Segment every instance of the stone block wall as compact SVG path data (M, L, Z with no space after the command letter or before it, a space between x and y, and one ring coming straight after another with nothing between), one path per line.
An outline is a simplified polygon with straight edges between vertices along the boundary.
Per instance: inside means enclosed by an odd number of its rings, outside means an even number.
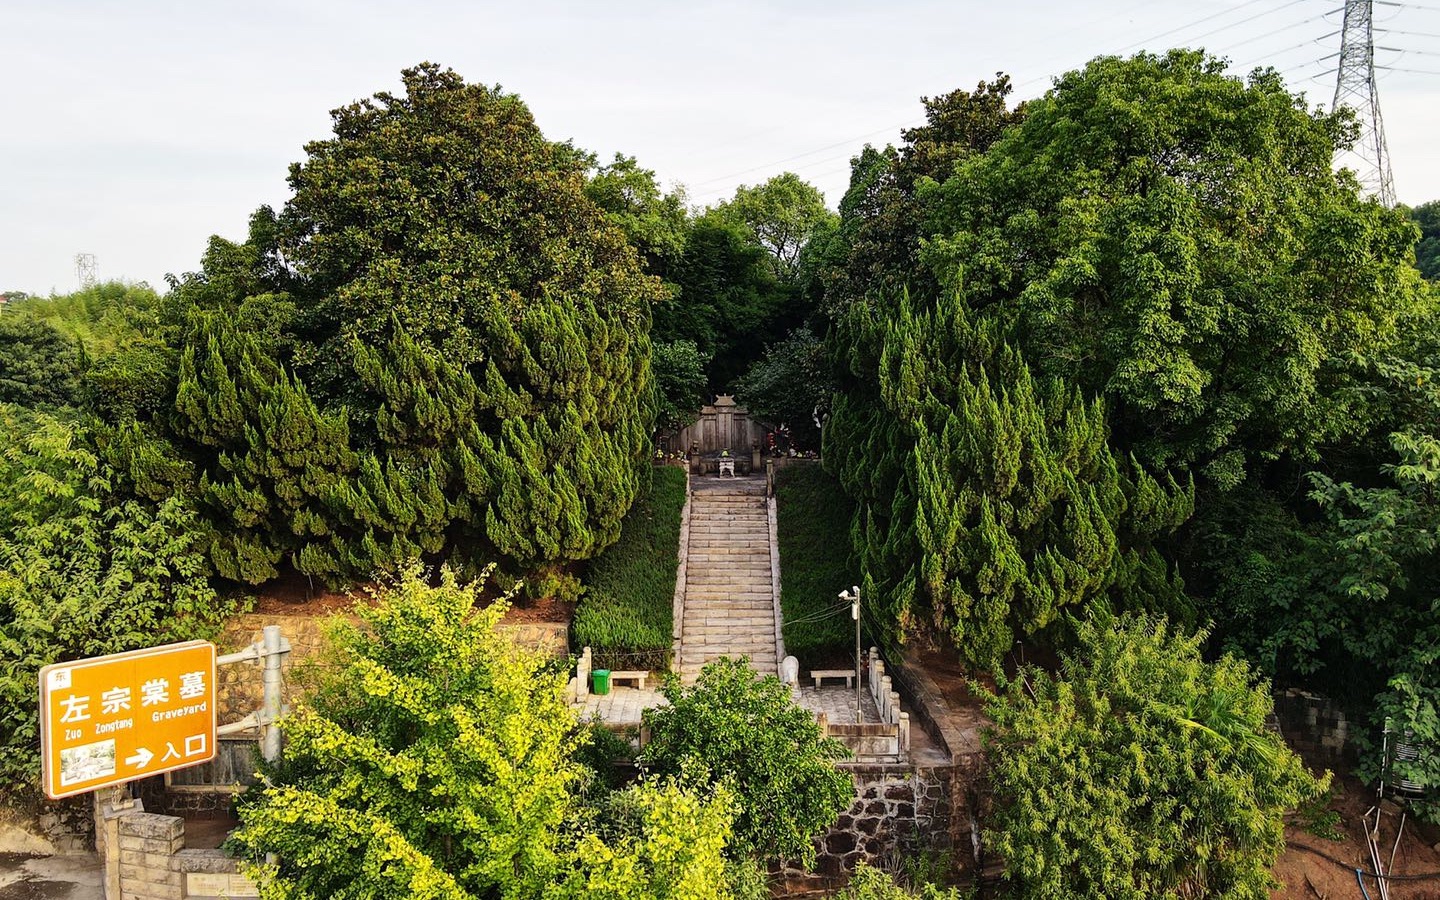
M221 850L185 849L185 821L179 817L143 812L143 805L116 815L107 822L117 846L106 852L111 867L109 890L117 890L122 900L186 900L190 898L230 898L234 900L259 897L256 885L239 872L239 863Z
M794 865L773 863L771 874L781 878L783 894L835 890L843 887L860 862L891 871L899 869L904 859L928 851L943 853L954 850L958 823L968 834L969 814L964 801L963 784L957 783L957 769L950 766L927 767L854 763L841 766L849 771L855 787L854 800L829 831L816 840L817 860L812 872Z
M1309 762L1332 766L1339 763L1353 761L1356 749L1349 743L1351 727L1345 710L1333 700L1293 688L1275 695L1275 712L1281 731L1287 742Z
M184 900L183 876L173 864L174 855L184 849L184 821L177 817L140 812L122 816L118 819L119 875L121 896L129 900Z

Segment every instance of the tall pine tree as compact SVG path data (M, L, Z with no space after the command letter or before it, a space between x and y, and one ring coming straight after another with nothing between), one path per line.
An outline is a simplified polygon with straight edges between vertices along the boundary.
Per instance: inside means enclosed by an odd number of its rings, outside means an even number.
M995 663L1017 639L1035 636L1057 622L1065 612L1097 607L1174 610L1184 594L1150 541L1184 522L1193 508L1193 489L1149 474L1132 460L1110 451L1104 408L1061 380L1035 378L1019 353L992 324L973 320L963 299L953 296L917 313L906 296L895 305L856 306L839 327L839 345L848 347L848 383L838 398L825 438L827 458L858 503L853 535L878 613L892 640L916 630L949 636L968 663Z

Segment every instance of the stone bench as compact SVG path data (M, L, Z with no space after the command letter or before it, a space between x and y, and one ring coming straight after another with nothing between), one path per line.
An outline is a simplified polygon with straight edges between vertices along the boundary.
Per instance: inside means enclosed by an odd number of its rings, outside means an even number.
M613 670L610 674L611 685L616 685L620 681L634 682L640 690L646 689L646 682L650 675L649 670Z
M830 669L832 670L811 670L810 675L814 683L814 686L817 690L821 685L822 680L827 678L836 679L841 678L845 679L847 688L854 685L855 672L851 670Z

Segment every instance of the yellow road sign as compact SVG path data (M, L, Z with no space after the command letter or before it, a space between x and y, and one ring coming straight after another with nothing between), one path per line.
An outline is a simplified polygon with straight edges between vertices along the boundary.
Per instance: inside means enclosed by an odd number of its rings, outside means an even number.
M215 689L216 655L213 643L194 641L45 666L40 673L40 703L44 791L49 798L57 799L209 761L215 756L216 728Z

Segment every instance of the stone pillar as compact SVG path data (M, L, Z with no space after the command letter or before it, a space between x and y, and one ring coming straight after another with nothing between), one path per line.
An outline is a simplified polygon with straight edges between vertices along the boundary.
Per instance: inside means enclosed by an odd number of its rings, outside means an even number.
M119 852L119 897L136 900L184 900L183 876L174 862L175 855L185 848L184 820L178 817L144 813L134 813L118 818Z

